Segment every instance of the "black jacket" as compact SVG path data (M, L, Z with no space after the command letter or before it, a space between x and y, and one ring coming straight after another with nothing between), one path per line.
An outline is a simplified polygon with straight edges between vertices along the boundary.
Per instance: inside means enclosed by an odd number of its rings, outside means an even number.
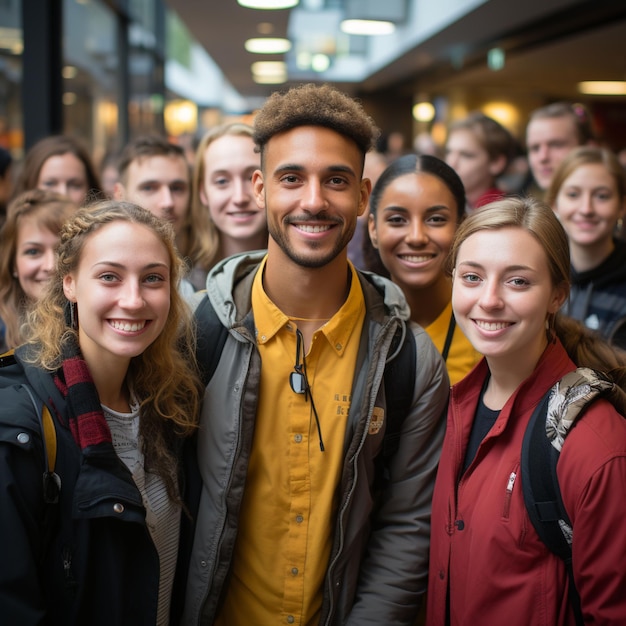
M582 272L572 269L571 278L572 283L570 296L563 308L563 312L572 317L583 322L586 326L597 331L606 339L618 347L626 348L626 243L616 239L614 251L598 267Z
M23 363L18 349L15 363L0 368L0 543L0 619L3 623L27 626L33 624L133 626L155 625L159 577L159 559L145 523L145 512L140 494L127 468L111 448L96 455L82 453L66 425L66 404L49 373ZM44 504L42 481L45 460L40 419L24 385L26 381L33 389L37 403L45 401L55 421L57 444L56 472L61 479L59 504Z

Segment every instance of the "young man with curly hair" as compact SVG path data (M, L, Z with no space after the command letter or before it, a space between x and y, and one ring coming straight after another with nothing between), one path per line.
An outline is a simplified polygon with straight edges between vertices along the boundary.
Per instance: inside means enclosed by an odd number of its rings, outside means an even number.
M207 296L220 322L212 321L202 300L195 315L200 333L212 324L222 324L228 334L220 359L205 392L198 446L198 460L202 484L187 590L186 624L226 625L251 624L413 624L426 585L431 496L442 437L449 384L443 361L423 330L409 322L409 310L399 289L385 279L359 273L347 259L347 245L367 204L372 184L362 177L364 158L375 138L376 127L357 102L332 87L307 85L272 95L256 117L254 138L261 152L261 168L252 175L257 203L266 209L270 237L267 253L245 254L222 261L208 274ZM383 463L387 405L383 377L386 363L393 360L405 335L416 355L416 375L406 383L410 398L400 426L398 448L389 460Z

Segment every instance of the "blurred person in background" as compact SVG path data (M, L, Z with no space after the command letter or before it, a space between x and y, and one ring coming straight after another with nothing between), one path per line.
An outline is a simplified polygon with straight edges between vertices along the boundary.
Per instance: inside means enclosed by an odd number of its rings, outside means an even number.
M55 268L56 253L62 225L79 207L65 196L52 192L34 189L21 194L9 204L6 221L0 233L0 318L4 327L3 340L0 344L0 352L16 347L22 343L24 337L22 329L26 314L43 294Z
M265 209L258 206L253 193L252 175L260 166L260 158L252 138L252 127L242 123L233 123L217 127L207 132L201 139L197 148L194 175L192 213L206 220L206 229L203 233L207 243L204 248L203 268L207 271L219 261L234 254L267 248L268 235Z
M515 153L515 142L510 132L495 120L477 111L450 125L445 149L446 153L445 162L456 171L463 183L467 200L467 210L471 211L503 197L504 193L497 185L497 180L506 170Z
M73 137L64 135L53 135L40 140L29 149L26 155L14 189L14 196L35 188L56 192L66 196L79 206L104 197L99 176L87 150L79 140Z
M102 184L102 188L104 193L108 199L113 199L115 194L115 186L119 179L118 161L120 157L119 153L115 151L105 153L100 166L100 173Z
M357 224L352 238L348 244L348 257L355 267L359 269L368 269L365 253L371 246L369 239L368 229L369 203L368 207L363 213L357 217ZM369 178L373 187L387 165L385 156L375 150L370 150L365 156L363 178Z
M529 164L534 182L539 189L537 195L545 194L551 183L553 175L561 162L570 151L577 146L591 144L594 140L594 134L589 113L582 104L573 104L565 102L557 102L535 110L531 113L526 131L526 145Z
M171 223L175 233L177 248L188 264L193 265L193 255L192 250L198 230L192 222L190 212L191 182L191 173L183 149L160 135L149 135L135 138L124 147L117 165L119 178L114 188L114 199L132 202L148 210L154 215ZM181 288L186 295L196 289L188 279L182 279Z
M13 185L12 176L12 163L13 161L10 152L4 148L0 147L0 227L5 221L7 204L12 194Z
M589 328L596 331L614 345L626 349L626 243L615 235L621 230L626 210L626 174L613 153L609 149L592 146L581 146L569 152L556 170L546 198L559 218L568 236L571 260L571 293L563 308L564 313L582 322Z
M465 376L481 358L456 325L451 304L452 282L445 265L455 232L465 213L465 196L462 182L453 169L437 157L426 155L406 155L396 160L380 175L370 197L369 236L384 268L377 265L366 268L384 275L400 286L410 307L412 320L424 328L443 357L446 364L451 383L455 384Z

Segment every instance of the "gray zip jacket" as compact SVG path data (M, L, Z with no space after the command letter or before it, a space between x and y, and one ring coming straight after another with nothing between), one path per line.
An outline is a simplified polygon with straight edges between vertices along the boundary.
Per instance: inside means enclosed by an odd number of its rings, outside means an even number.
M417 371L411 412L403 421L399 449L388 463L389 479L376 502L372 479L381 466L374 463L380 454L385 425L375 434L368 434L374 407L385 408L383 373L395 331L410 315L401 290L391 282L375 275L359 273L367 306L353 384L352 399L344 446L345 452L343 468L336 495L338 502L331 554L324 583L321 625L413 625L427 582L431 500L444 431L449 382L443 360L423 329L411 323L405 327L415 336ZM220 361L205 393L198 444L198 461L203 484L188 580L184 624L212 624L227 589L256 417L261 366L251 308L251 285L263 254L255 253L228 258L213 269L207 278L207 295L229 334ZM200 326L207 320L197 319Z

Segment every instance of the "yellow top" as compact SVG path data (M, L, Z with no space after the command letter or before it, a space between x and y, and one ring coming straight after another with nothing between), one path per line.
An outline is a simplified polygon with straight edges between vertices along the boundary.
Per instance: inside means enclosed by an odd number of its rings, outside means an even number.
M306 359L306 373L319 418L325 451L321 451L311 400L291 390L289 378L296 361L296 325L271 302L262 287L263 261L255 278L252 290L252 303L262 367L255 431L241 510L231 578L224 605L216 622L220 626L239 624L318 624L322 600L322 587L332 544L336 509L335 494L342 470L344 441L353 378L365 312L364 296L354 268L348 298L338 312L314 334Z
M460 328L456 325L446 362L447 369L451 385L455 384L465 377L483 356L475 350ZM452 306L450 301L438 318L425 329L439 352L442 354L452 314Z

